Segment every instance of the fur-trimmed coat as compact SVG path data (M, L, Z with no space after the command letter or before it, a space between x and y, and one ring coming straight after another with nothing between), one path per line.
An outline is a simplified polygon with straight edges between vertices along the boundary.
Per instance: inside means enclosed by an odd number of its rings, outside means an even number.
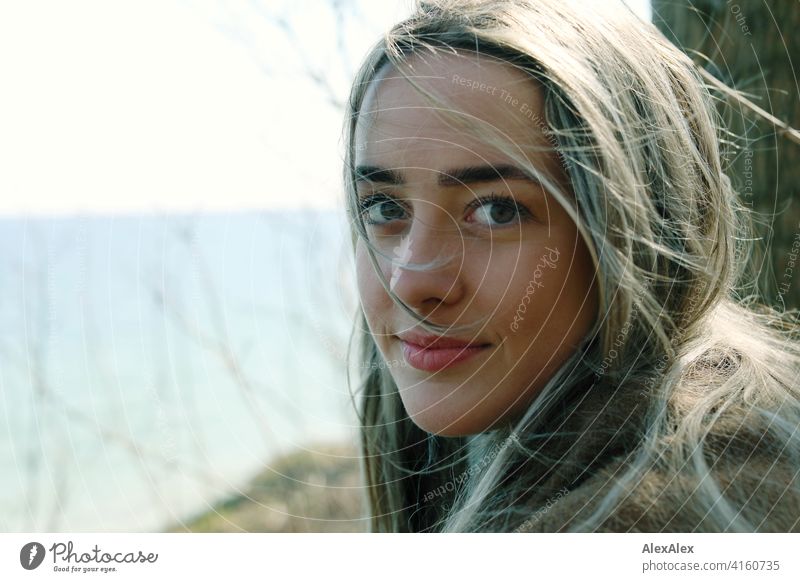
M559 430L575 436L537 446L548 460L529 467L525 474L539 475L528 505L531 514L513 531L522 532L551 532L568 531L572 523L588 515L602 495L622 474L643 433L646 397L639 391L610 395L611 389L596 385L591 388L574 413L567 415ZM758 532L800 532L800 496L797 491L800 468L764 453L757 439L734 439L711 432L707 443L710 450L721 451L711 471L718 479L724 494ZM626 486L627 493L611 515L594 531L611 532L717 532L734 530L719 523L694 496L697 478L691 478L688 471L670 475L651 467L639 481Z

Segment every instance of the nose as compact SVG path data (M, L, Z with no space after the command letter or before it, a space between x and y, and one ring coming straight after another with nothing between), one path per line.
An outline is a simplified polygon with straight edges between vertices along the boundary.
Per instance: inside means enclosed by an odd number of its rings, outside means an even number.
M414 220L411 228L392 251L393 260L389 266L388 280L390 288L401 300L424 316L430 315L436 307L457 304L464 296L463 258L464 254L463 240L457 234L441 232L442 230L418 220Z

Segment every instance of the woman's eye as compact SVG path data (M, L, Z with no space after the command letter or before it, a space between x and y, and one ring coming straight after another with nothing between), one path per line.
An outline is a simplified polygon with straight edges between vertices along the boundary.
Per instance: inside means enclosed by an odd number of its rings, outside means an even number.
M468 214L466 221L475 222L488 227L497 227L515 224L532 216L525 206L520 205L511 197L492 194L474 200L468 207L473 211ZM401 202L387 194L380 193L363 198L358 204L365 223L375 226L386 225L391 222L408 218L407 210Z
M511 198L492 194L491 196L478 199L472 205L475 209L470 217L470 221L477 222L487 226L499 226L513 224L529 216L527 209L517 203Z
M380 225L385 224L393 220L403 219L405 214L405 210L399 202L385 195L369 196L360 202L360 207L366 223L373 225Z

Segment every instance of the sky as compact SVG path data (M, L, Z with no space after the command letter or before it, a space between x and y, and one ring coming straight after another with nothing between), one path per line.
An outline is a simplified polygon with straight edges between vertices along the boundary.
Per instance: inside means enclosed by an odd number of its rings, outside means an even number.
M197 212L257 209L332 208L340 207L341 113L302 71L309 69L325 72L333 95L345 96L349 71L378 35L407 12L408 0L361 1L356 13L345 22L348 59L337 58L336 20L327 0L284 1L166 0L30 0L0 3L0 74L4 88L0 96L0 216L161 212ZM291 39L275 23L273 15L283 15L297 38ZM648 17L648 0L630 0L631 7Z

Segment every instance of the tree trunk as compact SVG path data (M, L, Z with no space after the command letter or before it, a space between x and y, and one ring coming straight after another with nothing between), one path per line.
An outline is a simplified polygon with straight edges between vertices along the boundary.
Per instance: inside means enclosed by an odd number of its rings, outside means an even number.
M800 91L797 86L800 72L800 0L653 0L653 20L657 27L710 73L730 86L744 93L759 107L794 128L800 128ZM731 99L720 105L720 111L738 147L727 156L730 176L745 205L758 213L756 229L757 243L752 266L757 272L758 292L765 303L787 308L800 308L800 167L800 146L775 126Z

